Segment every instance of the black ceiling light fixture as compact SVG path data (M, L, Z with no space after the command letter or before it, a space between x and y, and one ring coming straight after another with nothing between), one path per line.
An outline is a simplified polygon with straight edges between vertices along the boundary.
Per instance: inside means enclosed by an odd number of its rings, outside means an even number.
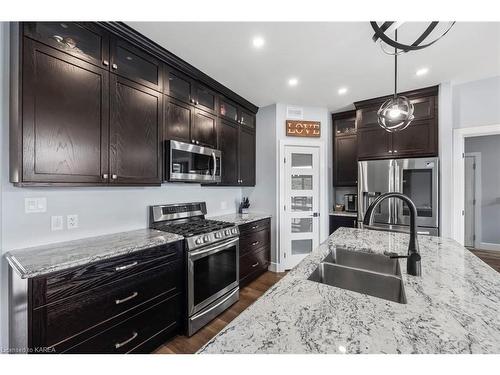
M410 124L414 118L414 108L409 99L403 96L398 96L397 91L397 56L400 54L425 48L433 44L449 31L455 22L450 22L438 35L433 37L432 41L428 41L429 35L434 34L439 22L435 21L431 22L420 36L411 44L407 44L398 42L398 29L404 22L386 21L380 25L376 22L372 21L370 23L375 32L372 38L374 42L379 42L383 51L388 54L393 55L395 60L394 93L393 97L385 101L377 112L379 125L388 132L397 132L406 129ZM394 38L387 36L394 31ZM421 44L426 40L425 44Z

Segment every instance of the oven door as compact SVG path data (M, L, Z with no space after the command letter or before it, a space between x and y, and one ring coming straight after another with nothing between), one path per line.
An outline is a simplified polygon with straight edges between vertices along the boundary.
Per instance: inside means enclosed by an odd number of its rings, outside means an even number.
M438 158L419 158L417 159L403 159L397 160L397 165L395 173L396 190L408 196L414 202L417 209L417 218L416 223L418 227L423 227L438 228ZM396 211L396 224L410 225L409 209L401 200L397 200ZM424 229L420 228L419 231Z
M192 251L188 253L188 310L190 316L198 312L219 298L239 285L239 238L235 237L226 241Z
M168 141L168 150L166 164L168 168L169 181L196 182L208 183L221 181L221 151L209 148L171 140L172 141Z

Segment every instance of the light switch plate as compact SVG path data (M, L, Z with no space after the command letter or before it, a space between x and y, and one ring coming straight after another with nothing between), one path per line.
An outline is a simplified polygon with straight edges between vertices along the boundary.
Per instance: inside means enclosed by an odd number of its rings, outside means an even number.
M63 230L63 216L51 216L51 230L54 231Z
M73 229L78 228L78 215L74 214L70 215L67 215L67 229Z
M25 198L25 213L42 213L47 211L47 199L44 197L28 197L30 198Z

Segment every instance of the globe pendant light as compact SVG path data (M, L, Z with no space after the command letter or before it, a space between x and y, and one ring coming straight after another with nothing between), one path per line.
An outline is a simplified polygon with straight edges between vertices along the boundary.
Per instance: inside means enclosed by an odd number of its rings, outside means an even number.
M396 46L394 55L395 59L395 70L394 93L393 97L385 101L377 112L378 120L379 125L388 132L397 132L406 129L410 124L414 118L414 109L413 105L407 97L397 95L397 59L398 55ZM397 43L397 28L395 31L395 40Z

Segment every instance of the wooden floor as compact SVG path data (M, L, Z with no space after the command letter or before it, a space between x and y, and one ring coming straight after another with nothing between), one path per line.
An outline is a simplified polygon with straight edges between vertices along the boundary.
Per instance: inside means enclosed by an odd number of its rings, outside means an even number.
M191 337L182 336L180 335L175 337L170 341L166 343L155 351L156 354L190 354L194 353L198 350L226 326L230 322L249 306L285 275L285 273L275 273L267 271L255 280L240 290L240 294L239 301L233 305L227 310Z
M498 251L484 250L474 249L470 249L471 252L477 256L482 260L489 265L494 269L499 272L500 272L500 252Z

